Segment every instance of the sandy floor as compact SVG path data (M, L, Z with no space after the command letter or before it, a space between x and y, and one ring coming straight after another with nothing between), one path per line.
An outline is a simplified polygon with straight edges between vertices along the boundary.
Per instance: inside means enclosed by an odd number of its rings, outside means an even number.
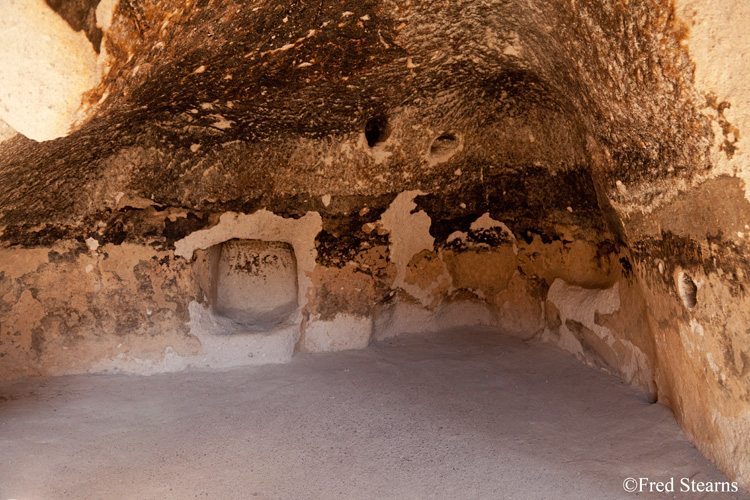
M750 498L742 495L680 493L681 477L701 481L726 481L725 477L694 449L679 430L668 408L648 404L616 379L582 365L564 353L545 345L530 345L481 332L454 332L430 338L418 337L373 345L369 349L335 354L297 355L292 364L216 372L195 372L144 377L108 375L67 377L0 384L0 500L15 499L377 499L515 499ZM675 494L625 493L622 484L627 477L667 481L674 477Z

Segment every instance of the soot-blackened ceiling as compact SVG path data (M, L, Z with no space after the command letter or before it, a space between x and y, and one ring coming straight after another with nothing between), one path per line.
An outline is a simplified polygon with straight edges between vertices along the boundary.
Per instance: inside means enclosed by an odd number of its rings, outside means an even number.
M121 0L99 46L99 30L92 22L96 4L88 0L49 0L49 4L109 58L107 77L86 98L91 106L89 122L67 137L39 144L19 136L0 145L0 224L5 225L5 239L40 223L74 226L108 218L129 200L208 213L229 210L252 211L262 207L294 216L309 210L346 212L346 203L321 204L323 194L338 199L365 197L384 207L400 190L419 189L426 193L422 205L440 218L457 219L488 210L501 217L551 220L569 217L599 225L601 193L617 195L615 180L647 183L705 168L706 128L689 102L690 69L679 46L679 29L672 24L668 2L646 1L629 4L606 0L583 6L573 2L462 1L402 2L375 1L267 2Z

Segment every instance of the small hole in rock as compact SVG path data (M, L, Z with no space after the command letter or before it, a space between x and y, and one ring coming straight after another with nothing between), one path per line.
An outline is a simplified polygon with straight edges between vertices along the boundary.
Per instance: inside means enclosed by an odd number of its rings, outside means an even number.
M384 116L377 116L368 121L365 126L365 137L369 146L370 147L374 147L378 144L384 142L390 136L390 129L387 118Z
M686 272L679 272L677 285L680 296L685 306L689 309L693 309L697 303L697 286L691 277Z
M460 146L460 142L458 138L454 133L446 132L437 137L432 143L430 147L429 156L432 163L442 162L447 160L453 156Z
M431 146L430 151L430 155L440 155L445 152L454 150L457 146L457 140L454 134L448 133L444 133L434 140Z

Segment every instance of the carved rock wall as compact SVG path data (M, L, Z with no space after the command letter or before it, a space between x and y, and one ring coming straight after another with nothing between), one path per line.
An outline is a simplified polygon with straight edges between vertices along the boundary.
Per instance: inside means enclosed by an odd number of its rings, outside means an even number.
M286 361L298 350L317 351L365 347L371 340L456 325L486 324L505 334L549 341L639 387L647 398L669 405L693 442L733 478L750 488L749 324L750 166L745 147L750 93L746 25L750 17L743 0L715 4L702 0L497 1L350 2L120 0L99 3L55 0L47 2L95 52L100 76L75 102L84 115L68 136L42 142L0 131L0 377L108 370L149 372ZM213 248L235 238L290 246L296 259L297 301L286 319L270 326L233 320L216 309ZM34 113L20 114L34 126Z

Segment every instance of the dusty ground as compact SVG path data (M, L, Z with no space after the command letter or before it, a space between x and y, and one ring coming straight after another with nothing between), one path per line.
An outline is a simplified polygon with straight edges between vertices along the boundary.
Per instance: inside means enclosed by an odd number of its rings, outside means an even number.
M114 375L82 376L0 383L0 499L181 499L185 498L362 499L481 499L750 498L741 494L680 494L680 478L702 481L726 481L725 477L695 450L678 428L669 410L658 404L650 405L615 378L581 365L567 354L546 345L531 345L485 332L449 332L433 337L414 337L375 344L368 349L330 354L301 354L289 365L242 368L224 372L194 372L143 377ZM624 493L622 481L629 477L666 481L675 477L675 494Z

